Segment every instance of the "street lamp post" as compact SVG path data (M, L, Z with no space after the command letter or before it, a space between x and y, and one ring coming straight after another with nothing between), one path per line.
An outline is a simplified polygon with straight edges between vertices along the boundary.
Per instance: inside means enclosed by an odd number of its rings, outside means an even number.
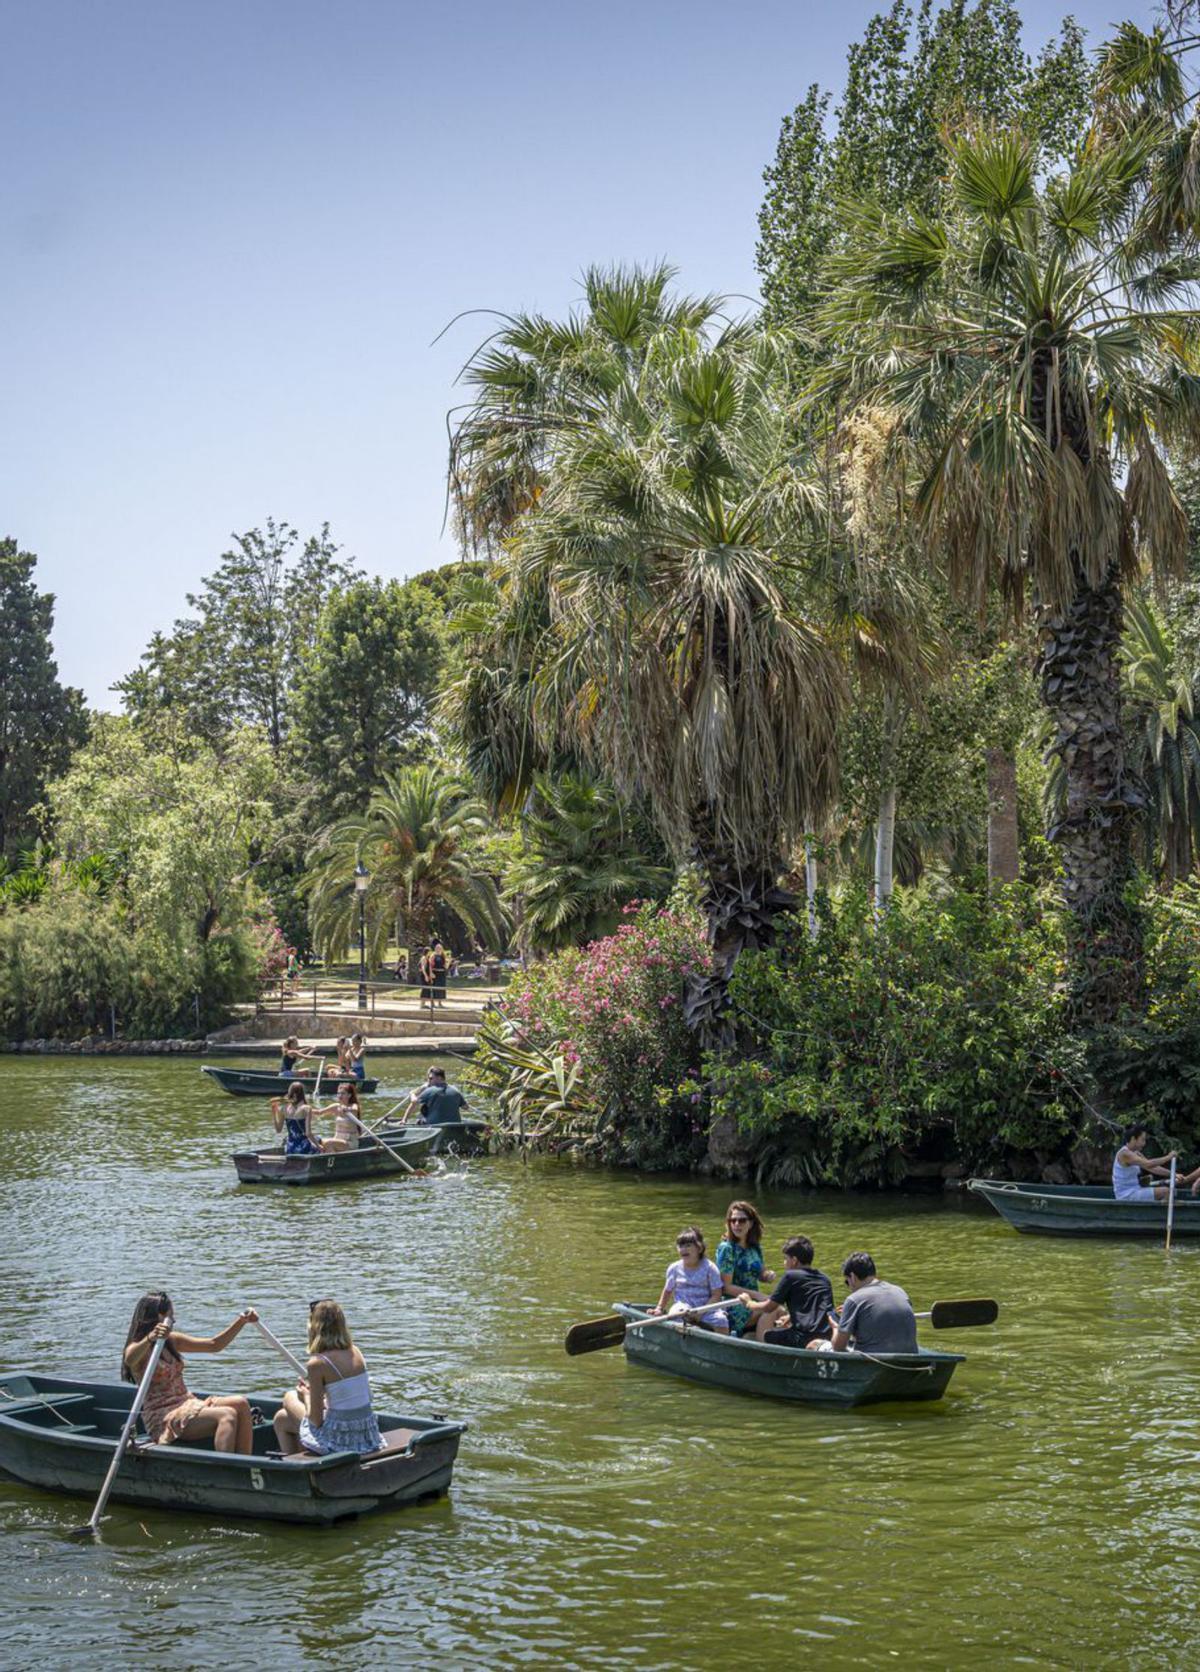
M370 874L361 859L356 866L354 874L354 885L358 897L359 913L359 968L358 1007L360 1011L365 1011L367 1005L365 943L365 895L369 884Z

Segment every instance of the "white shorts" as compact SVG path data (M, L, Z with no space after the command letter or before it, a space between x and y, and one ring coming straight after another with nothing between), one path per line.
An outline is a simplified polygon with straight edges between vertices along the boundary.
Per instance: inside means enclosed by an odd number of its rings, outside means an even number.
M1145 1203L1154 1204L1157 1200L1154 1187L1140 1185L1124 1192L1115 1199L1120 1202Z

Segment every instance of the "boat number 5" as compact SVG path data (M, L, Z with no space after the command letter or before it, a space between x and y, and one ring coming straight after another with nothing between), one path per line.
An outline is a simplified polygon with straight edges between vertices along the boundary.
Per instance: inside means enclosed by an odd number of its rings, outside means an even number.
M253 1468L250 1472L250 1477L252 1485L254 1489L260 1491L264 1489L264 1478L261 1469L257 1468Z
M827 1379L837 1377L840 1372L840 1365L836 1360L823 1356L818 1356L817 1373L819 1379Z

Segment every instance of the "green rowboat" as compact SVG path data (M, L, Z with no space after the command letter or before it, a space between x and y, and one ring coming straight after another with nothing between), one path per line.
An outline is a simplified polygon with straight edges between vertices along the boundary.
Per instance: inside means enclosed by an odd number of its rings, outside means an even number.
M1139 1203L1116 1200L1109 1186L1080 1186L1019 1183L973 1178L968 1181L968 1189L984 1198L1016 1231L1065 1236L1106 1235L1166 1238L1167 1203ZM1185 1190L1176 1194L1172 1231L1173 1237L1200 1237L1200 1201Z
M279 1146L236 1152L232 1156L240 1183L250 1184L315 1185L402 1174L422 1167L435 1148L437 1128L411 1126L380 1129L378 1136L364 1135L356 1149L312 1154L288 1154Z
M310 1094L316 1085L317 1071L283 1075L275 1071L208 1065L201 1065L201 1071L232 1096L283 1097L294 1080L298 1080ZM356 1083L360 1095L371 1095L377 1091L379 1080L372 1078L356 1080L350 1075L326 1072L321 1075L321 1090L328 1090L332 1099L343 1080Z
M252 1455L216 1453L210 1443L157 1445L144 1438L132 1445L116 1475L112 1498L137 1506L325 1525L376 1510L403 1506L447 1491L465 1423L378 1412L385 1445L381 1451L363 1456L348 1452L289 1460L270 1455L278 1445L271 1421L280 1401L250 1395L254 1419ZM31 1487L96 1499L136 1390L130 1383L108 1384L29 1374L0 1377L0 1471Z
M673 1321L626 1331L623 1348L630 1362L705 1384L735 1391L823 1406L850 1407L883 1402L935 1400L942 1397L955 1367L964 1361L963 1355L921 1348L916 1354L819 1353L724 1335L695 1326ZM612 1309L631 1323L648 1315L651 1307L616 1301Z

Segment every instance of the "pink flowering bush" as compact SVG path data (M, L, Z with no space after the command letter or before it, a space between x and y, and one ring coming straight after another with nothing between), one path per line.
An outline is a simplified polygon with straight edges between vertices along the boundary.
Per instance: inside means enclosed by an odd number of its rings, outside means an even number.
M548 957L514 979L506 992L503 1017L483 1027L470 1078L478 1090L494 1097L506 1090L510 1071L496 1046L504 1023L513 1024L521 1041L578 1069L577 1082L596 1112L592 1130L584 1135L605 1160L669 1167L697 1159L704 1152L706 1133L692 1077L698 1066L698 1049L682 1018L686 978L708 960L702 921L696 912L632 903L615 933L583 948L571 948Z

